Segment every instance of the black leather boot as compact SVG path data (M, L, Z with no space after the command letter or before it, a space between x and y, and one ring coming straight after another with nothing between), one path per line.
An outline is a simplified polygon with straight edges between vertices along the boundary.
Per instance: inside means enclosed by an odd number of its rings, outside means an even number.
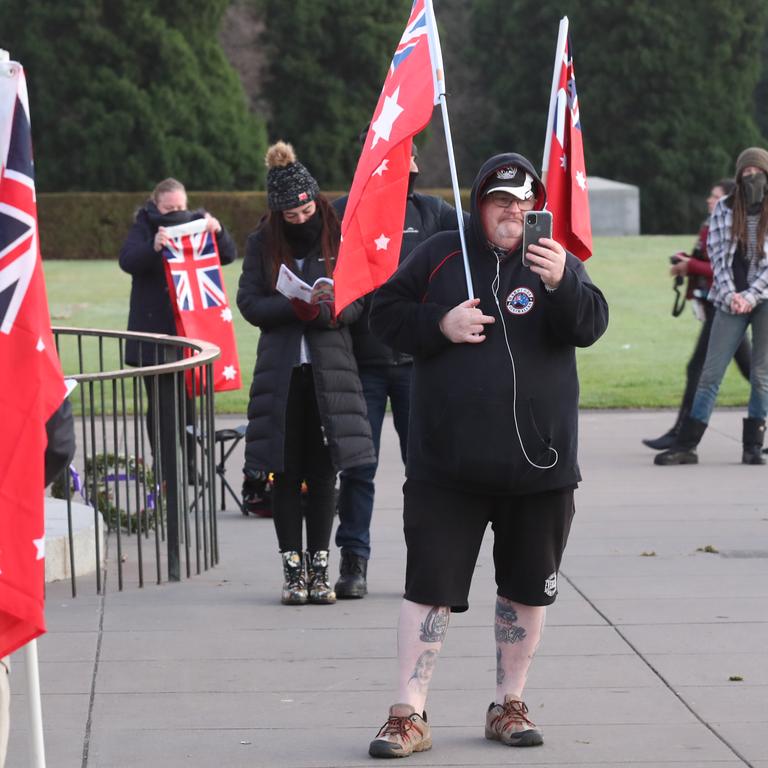
M361 556L342 550L340 569L340 576L334 587L337 597L341 599L354 599L364 597L367 593L367 560Z
M750 465L763 465L767 463L762 451L765 433L765 420L751 418L747 418L743 420L743 446L742 463Z
M674 445L680 430L682 424L688 413L687 409L680 409L675 423L671 429L659 437L654 439L642 439L642 443L653 450L666 450L670 448Z
M698 464L696 449L707 427L706 423L686 417L681 426L676 442L671 448L656 455L653 462L657 465L667 465Z

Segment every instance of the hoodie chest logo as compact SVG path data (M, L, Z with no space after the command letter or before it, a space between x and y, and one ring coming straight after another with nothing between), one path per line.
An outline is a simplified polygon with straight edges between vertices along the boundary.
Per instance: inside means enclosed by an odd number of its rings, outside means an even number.
M523 287L518 287L513 290L506 299L506 308L509 313L515 315L522 315L527 313L533 309L535 302L533 292L527 288Z

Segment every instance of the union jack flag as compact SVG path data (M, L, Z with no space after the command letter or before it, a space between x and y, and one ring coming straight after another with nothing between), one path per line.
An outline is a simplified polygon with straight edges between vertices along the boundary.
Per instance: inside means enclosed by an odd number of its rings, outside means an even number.
M213 236L208 230L176 235L166 248L166 256L176 291L177 304L180 311L194 311L197 302L203 308L219 307L227 304L227 298L223 288L218 255ZM201 219L194 222L196 228L205 227L205 220Z
M11 99L4 99L0 109L0 158L7 158L3 169L3 194L0 200L0 332L10 334L33 275L37 260L37 228L33 162L32 158L30 126L24 104L19 94Z
M399 65L412 53L419 43L422 37L426 38L428 34L426 11L423 0L415 0L412 7L411 16L393 56L390 67L390 75L394 74ZM429 44L425 39L425 44Z
M185 337L204 340L216 344L221 350L221 357L214 362L214 387L216 391L240 388L241 384L239 364L230 308L223 280L215 237L208 229L206 219L197 219L185 224L169 228L165 231L171 239L163 250L169 287L176 295L175 314L178 334ZM196 381L193 391L198 391L199 387ZM191 390L193 386L190 379L187 384Z

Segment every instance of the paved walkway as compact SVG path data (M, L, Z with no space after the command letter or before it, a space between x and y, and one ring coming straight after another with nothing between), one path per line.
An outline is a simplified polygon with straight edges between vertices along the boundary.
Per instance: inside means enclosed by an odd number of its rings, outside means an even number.
M453 617L427 705L435 741L432 751L408 758L413 766L572 766L768 768L768 468L740 465L741 412L718 411L700 449L700 466L656 468L639 438L658 434L672 422L669 412L585 412L581 421L581 462L585 481L577 494L577 515L562 570L560 597L553 608L525 696L534 718L545 730L544 747L514 750L483 739L484 712L494 692L493 589L488 540L478 563L469 612ZM371 594L365 600L294 608L279 606L280 568L272 522L228 511L220 515L221 565L183 583L117 591L111 582L104 598L94 594L93 581L81 581L79 598L71 600L67 583L50 584L47 602L49 632L39 643L48 765L102 767L371 766L366 747L384 718L395 684L395 628L404 569L400 491L402 476L390 421L385 426L369 578ZM8 767L28 765L23 656L17 653L13 674L12 728Z

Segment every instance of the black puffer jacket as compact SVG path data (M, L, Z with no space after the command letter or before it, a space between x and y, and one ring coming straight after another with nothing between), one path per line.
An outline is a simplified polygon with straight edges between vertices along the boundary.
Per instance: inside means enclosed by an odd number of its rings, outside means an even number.
M133 331L176 335L176 326L164 266L162 255L154 250L154 239L159 227L150 220L160 215L153 201L148 201L138 212L119 254L120 268L132 276L128 330ZM140 344L131 340L126 343L125 362L130 365L148 365L155 362L155 345L147 343ZM223 228L216 235L221 265L231 263L236 259L237 249L230 235ZM205 211L193 211L189 219L199 219L205 215Z
M375 456L365 403L354 357L348 324L358 318L362 308L362 300L353 303L344 310L336 323L333 319L329 305L321 304L320 316L306 323L298 319L288 299L273 289L272 258L265 250L262 229L249 235L237 297L237 304L244 318L261 330L249 398L245 453L247 470L284 471L284 442L286 405L292 368L299 362L301 338L305 336L310 353L316 394L325 440L329 447L333 464L338 470L374 463ZM324 261L317 246L307 254L299 276L309 284L326 275Z
M484 493L525 494L573 486L581 479L577 458L578 380L574 347L590 346L605 332L609 309L601 292L590 281L581 261L567 253L564 277L556 291L549 294L538 276L521 263L520 249L500 261L487 242L478 212L478 193L489 175L505 165L521 165L537 178L532 165L519 155L507 154L494 157L481 168L472 190L471 224L467 230L469 258L475 295L480 301L480 310L497 318L495 324L486 325L484 342L452 344L442 333L438 324L448 311L468 298L458 233L439 233L417 248L374 296L370 328L388 345L414 355L414 373L406 473L408 477ZM539 209L546 202L543 193L536 202ZM497 263L499 275L494 297Z
M403 236L399 259L399 264L419 245L437 232L457 230L458 224L455 209L440 197L418 193L411 193L407 199ZM350 327L353 341L355 357L359 366L384 366L411 363L413 359L410 355L394 351L371 333L369 323L370 310L373 293L369 293L364 298L364 306L360 317ZM343 217L348 197L344 196L333 203L340 219ZM464 218L466 224L469 219L465 213Z

